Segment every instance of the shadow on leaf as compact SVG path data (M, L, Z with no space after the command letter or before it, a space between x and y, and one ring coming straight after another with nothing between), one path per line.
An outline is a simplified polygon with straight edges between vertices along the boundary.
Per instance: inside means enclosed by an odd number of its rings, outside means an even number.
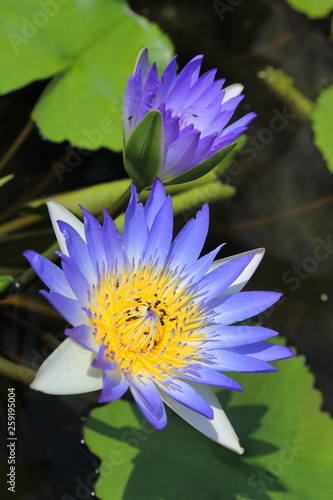
M117 463L113 464L112 473L103 474L103 467L97 485L96 493L103 500L111 496L115 500L173 500L180 498L184 500L213 500L221 498L225 500L270 500L269 491L287 492L277 477L259 465L250 464L247 459L276 452L278 448L270 443L251 438L251 434L260 426L260 422L267 410L266 406L261 405L228 407L230 395L223 392L218 395L231 421L235 426L246 451L244 456L237 455L205 437L172 412L169 412L167 427L161 431L155 431L144 419L135 405L122 401L121 405L128 405L129 412L122 410L121 417L107 419L106 422L114 422L114 427L96 417L96 413L90 416L86 425L88 432L96 433L106 441L108 450L104 456L98 449L98 453L102 461L112 462L111 456L117 456ZM89 439L91 450L96 453L95 439Z

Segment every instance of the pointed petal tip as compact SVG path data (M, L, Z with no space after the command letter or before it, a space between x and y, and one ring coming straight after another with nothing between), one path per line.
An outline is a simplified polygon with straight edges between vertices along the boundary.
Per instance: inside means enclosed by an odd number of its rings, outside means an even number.
M240 455L243 455L245 451L244 447L241 445L240 440L238 446L234 448L235 449L229 448L231 449Z
M58 221L60 220L65 222L74 228L78 233L85 241L85 236L83 223L70 211L55 200L47 200L47 205L50 217L57 240L59 244L60 248L64 254L67 254L67 247L65 239L59 228Z
M38 384L36 382L36 376L33 381L29 384L29 388L34 390L42 392L38 387Z
M211 387L193 382L187 381L206 401L214 410L214 418L211 420L203 416L179 403L162 391L161 390L161 395L164 402L186 421L200 432L219 444L241 455L244 451L234 430L222 408L216 396Z
M25 257L28 261L31 266L35 260L35 259L39 257L39 254L33 250L24 250L26 251L22 252L23 257Z
M167 423L167 418L165 421L161 420L162 421L157 421L153 423L150 424L154 427L155 430L160 430L166 427Z

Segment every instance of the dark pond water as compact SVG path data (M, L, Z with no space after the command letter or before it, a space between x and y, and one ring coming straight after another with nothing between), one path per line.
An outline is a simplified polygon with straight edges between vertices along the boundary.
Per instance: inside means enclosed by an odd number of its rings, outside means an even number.
M281 99L265 82L258 78L258 73L270 65L281 69L294 78L297 88L311 100L315 100L320 90L332 82L333 55L329 46L329 24L325 21L309 22L305 16L293 13L282 1L253 0L241 2L221 20L212 1L140 1L132 1L133 8L158 23L173 40L181 66L198 53L205 54L204 69L218 66L218 74L230 83L243 82L246 94L241 111L255 110L259 116L251 125L249 132L250 142L239 157L233 175L225 179L237 188L237 194L229 202L213 205L211 229L205 250L210 250L222 241L228 242L227 252L231 254L259 247L266 247L265 259L247 289L280 290L285 295L282 304L264 318L265 326L278 330L298 352L305 354L309 368L315 374L316 386L323 394L325 410L333 413L332 383L333 379L332 353L333 349L333 270L332 226L333 178L313 143L308 120L296 112L291 101ZM93 481L97 460L80 443L82 417L97 400L97 394L63 397L54 397L31 391L24 383L2 377L0 384L2 399L6 401L8 386L16 389L18 477L16 498L27 500L75 498L80 485L83 498L88 498L90 488L83 489L88 476ZM10 186L1 192L0 207L1 224L13 216L10 206L25 199L112 179L109 168L113 164L112 175L122 178L121 157L105 150L94 153L59 184L49 166L65 154L65 144L57 145L42 140L34 129L24 144L7 166L5 173L16 172L15 193ZM5 358L36 369L60 338L65 324L36 293L41 285L36 281L28 289L24 289L0 304L1 352ZM3 154L25 124L31 109L46 83L42 81L1 99L0 104L2 139L0 149ZM21 270L25 265L20 253L30 246L31 233L3 238L0 247L0 267L11 266ZM38 228L38 236L34 235L33 248L42 251L53 241L50 226L45 223ZM1 418L5 426L7 408L1 407ZM273 117L278 117L280 125L278 132L274 128ZM6 489L1 498L12 498ZM185 222L180 217L177 228Z

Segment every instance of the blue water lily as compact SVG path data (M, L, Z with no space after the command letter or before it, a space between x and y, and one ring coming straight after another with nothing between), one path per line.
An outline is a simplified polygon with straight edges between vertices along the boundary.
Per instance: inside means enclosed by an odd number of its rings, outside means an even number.
M135 186L131 190L131 197L125 216L122 236L111 217L105 212L103 226L84 208L84 224L54 200L47 203L60 248L61 268L31 250L25 252L26 258L50 290L41 292L71 326L64 331L68 337L42 364L31 388L51 394L75 394L101 389L100 402L106 402L118 399L129 389L142 413L157 430L163 428L167 422L164 402L196 428L217 442L239 453L243 450L210 385L241 392L240 385L224 373L231 372L266 372L277 371L268 362L293 356L291 349L263 341L276 335L275 331L259 326L229 326L260 313L278 300L281 294L270 292L240 292L258 266L264 252L260 249L214 261L222 245L205 255L200 256L208 230L209 215L207 204L183 228L173 240L172 202L159 179L155 179L146 206L139 202Z
M147 48L139 56L134 73L128 80L124 102L123 118L125 167L132 178L143 187L150 184L155 174L164 182L182 182L199 177L214 167L228 152L239 135L246 131L249 123L255 118L256 114L251 112L230 124L236 109L243 97L242 92L243 86L238 83L224 88L225 79L215 80L216 68L199 76L203 55L196 56L176 75L176 55L170 62L160 77L155 63L150 67Z

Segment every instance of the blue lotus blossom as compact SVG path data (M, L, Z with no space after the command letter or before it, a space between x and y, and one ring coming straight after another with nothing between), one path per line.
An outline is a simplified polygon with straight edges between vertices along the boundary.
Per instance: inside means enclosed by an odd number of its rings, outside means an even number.
M293 356L292 351L286 347L262 341L277 335L275 331L259 326L232 325L260 313L280 299L279 293L256 291L240 292L256 269L264 253L261 249L214 261L222 245L205 255L200 256L208 230L209 215L207 204L183 228L172 241L173 223L172 203L160 180L155 179L148 202L143 206L133 185L121 235L111 217L105 212L103 226L84 208L84 223L55 201L49 201L48 206L55 233L60 246L61 268L30 249L24 255L50 291L40 291L71 326L64 331L68 337L42 364L31 388L50 394L77 394L101 389L100 402L106 402L118 399L129 389L140 410L156 429L162 429L167 422L164 403L204 434L221 444L239 453L244 451L210 385L242 392L242 387L225 373L232 372L271 372L277 370L268 362Z
M243 98L242 91L244 86L236 84L223 88L225 79L215 80L216 68L199 76L203 55L197 55L176 75L176 55L170 62L159 78L156 63L150 66L148 56L148 50L144 49L139 56L134 73L128 80L124 101L123 124L125 147L125 169L127 165L126 158L126 145L137 126L155 109L161 114L163 125L157 139L153 138L154 164L151 175L157 175L163 182L179 178L181 182L201 176L216 165L228 151L228 147L246 130L249 123L257 116L251 112L230 124L232 118L238 105ZM147 148L148 137L152 137L150 129L142 127L143 131L134 142L134 158L128 172L132 178L135 168L140 169L138 157L143 154L140 146ZM147 138L142 139L145 130ZM139 174L145 176L144 169Z

